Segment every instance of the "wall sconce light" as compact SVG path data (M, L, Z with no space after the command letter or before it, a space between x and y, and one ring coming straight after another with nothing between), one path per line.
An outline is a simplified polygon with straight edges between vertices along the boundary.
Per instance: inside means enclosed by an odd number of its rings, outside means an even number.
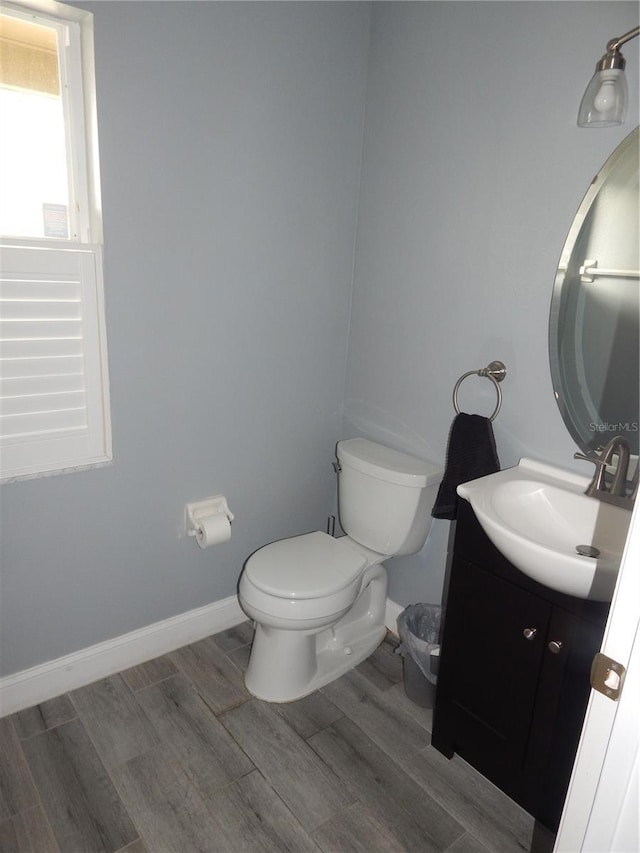
M597 63L595 72L583 96L578 113L578 127L608 127L620 125L625 121L628 103L628 90L624 70L626 62L619 49L624 44L640 34L640 27L636 27L623 35L610 40L607 45L607 52Z

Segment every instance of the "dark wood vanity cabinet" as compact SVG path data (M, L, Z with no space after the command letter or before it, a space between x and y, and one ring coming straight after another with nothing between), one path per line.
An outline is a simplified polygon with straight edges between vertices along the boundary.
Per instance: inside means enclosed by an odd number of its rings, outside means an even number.
M432 740L432 744L447 757L459 754L548 828L557 830L590 692L590 663L601 645L609 604L581 600L552 591L528 578L505 559L488 540L466 500L460 502L445 614Z

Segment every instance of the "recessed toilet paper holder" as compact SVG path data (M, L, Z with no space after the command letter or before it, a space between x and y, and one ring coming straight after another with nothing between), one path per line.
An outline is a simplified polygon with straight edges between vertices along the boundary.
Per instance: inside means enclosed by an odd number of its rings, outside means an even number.
M221 513L225 514L231 524L234 519L234 515L230 510L225 496L221 495L217 495L200 501L193 502L186 504L185 511L185 523L186 531L188 536L195 536L204 519L217 514Z

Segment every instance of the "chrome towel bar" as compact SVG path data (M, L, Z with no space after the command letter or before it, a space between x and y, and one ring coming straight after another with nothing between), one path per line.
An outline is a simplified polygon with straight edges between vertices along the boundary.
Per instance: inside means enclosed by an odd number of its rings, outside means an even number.
M640 277L640 271L636 270L621 270L598 268L598 261L594 259L587 259L579 269L580 278L583 283L593 282L595 277L605 277L628 278L636 279Z

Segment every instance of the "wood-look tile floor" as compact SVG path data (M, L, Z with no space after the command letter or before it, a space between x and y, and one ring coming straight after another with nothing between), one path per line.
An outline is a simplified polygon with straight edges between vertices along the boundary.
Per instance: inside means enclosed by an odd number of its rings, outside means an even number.
M249 655L252 627L248 622L170 654L0 720L0 852L5 853L116 853L246 853L250 851L362 853L513 853L550 851L553 840L521 809L457 757L449 761L430 746L431 713L410 702L403 691L401 662L390 636L368 660L332 684L302 700L284 705L268 704L251 697L244 688L243 673Z

